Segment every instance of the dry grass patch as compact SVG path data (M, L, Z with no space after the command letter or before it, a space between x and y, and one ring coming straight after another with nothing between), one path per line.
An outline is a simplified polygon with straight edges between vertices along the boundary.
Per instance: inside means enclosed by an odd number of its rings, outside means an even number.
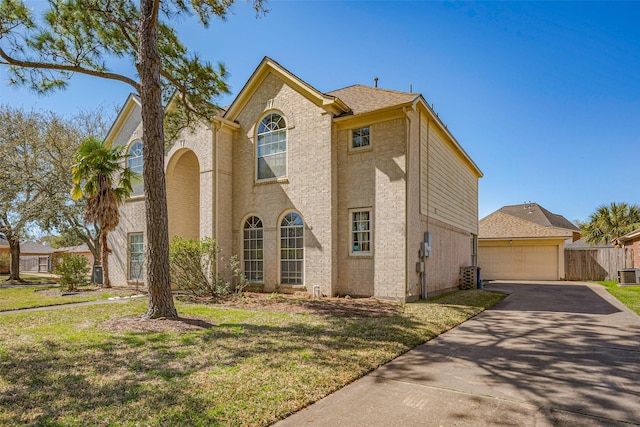
M144 312L145 302L88 306L36 313L3 315L0 321L0 425L121 425L260 426L272 423L345 385L409 349L451 328L500 300L504 296L484 291L466 291L432 301L403 305L381 303L379 315L365 316L328 314L347 309L372 311L375 302L327 301L327 308L321 308L324 302L291 298L277 302L252 303L251 309L235 307L231 302L214 305L177 303L182 319L142 322L135 317Z

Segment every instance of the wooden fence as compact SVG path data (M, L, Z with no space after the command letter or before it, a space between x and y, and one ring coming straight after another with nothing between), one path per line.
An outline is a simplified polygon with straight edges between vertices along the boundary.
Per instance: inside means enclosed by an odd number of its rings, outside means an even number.
M634 267L633 260L633 250L630 248L605 248L583 249L571 249L567 248L565 251L565 280L577 280L612 281L618 279L618 270Z

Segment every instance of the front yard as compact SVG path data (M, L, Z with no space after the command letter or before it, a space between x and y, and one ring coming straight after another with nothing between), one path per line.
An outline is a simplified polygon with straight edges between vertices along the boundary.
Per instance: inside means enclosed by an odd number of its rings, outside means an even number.
M480 290L455 292L424 302L399 305L384 302L340 299L320 300L285 298L277 295L263 296L258 300L245 297L226 305L177 302L180 320L140 321L136 318L146 310L146 300L136 300L126 304L108 304L76 307L33 313L13 313L0 315L0 425L31 425L260 426L267 425L315 401L412 348L455 326L501 300L505 295Z
M90 287L80 287L79 292L63 292L60 287L52 285L48 286L46 285L42 286L28 285L17 287L4 285L0 281L0 311L4 311L28 308L40 307L98 300L118 296L128 296L136 293L128 290L109 289Z

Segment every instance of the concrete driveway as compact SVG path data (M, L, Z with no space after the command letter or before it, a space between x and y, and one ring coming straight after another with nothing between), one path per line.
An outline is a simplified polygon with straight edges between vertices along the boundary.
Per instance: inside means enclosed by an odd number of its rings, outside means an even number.
M480 426L593 426L640 425L640 318L627 309L597 284L573 282L538 282L525 284L493 283L485 288L511 294L499 304L452 330L394 360L352 384L280 422L275 426Z

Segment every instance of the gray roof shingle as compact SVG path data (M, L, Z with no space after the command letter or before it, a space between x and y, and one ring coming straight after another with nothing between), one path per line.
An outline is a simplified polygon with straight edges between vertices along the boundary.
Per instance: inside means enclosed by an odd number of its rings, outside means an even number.
M401 104L412 102L421 95L414 93L402 92L386 89L376 88L358 84L326 93L326 95L337 97L351 108L353 114L359 114L377 110Z

